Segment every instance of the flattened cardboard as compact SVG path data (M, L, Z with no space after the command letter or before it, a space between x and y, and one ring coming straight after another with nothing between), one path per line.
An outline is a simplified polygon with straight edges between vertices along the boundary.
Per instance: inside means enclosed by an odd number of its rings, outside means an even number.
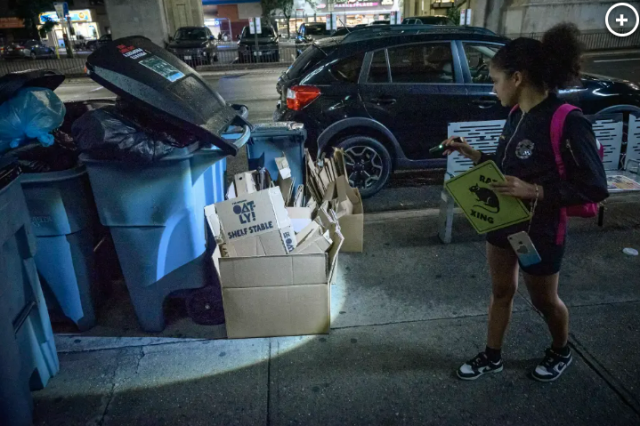
M215 209L222 225L224 242L228 243L290 226L291 222L288 216L281 193L279 188L270 188L265 190L243 195L236 198L215 204Z
M215 210L215 205L210 205L205 207L205 216L208 226L209 231L214 241L219 243L223 241L221 235L222 231L221 226L219 219Z
M296 189L294 201L293 206L296 207L301 207L303 206L304 198L304 185L298 185L297 189Z
M288 206L291 204L291 201L293 189L293 180L289 178L290 179L279 179L277 183L281 191L285 205Z
M241 196L252 193L257 192L255 181L254 183L253 173L249 172L244 172L235 175L234 178L235 187L237 196Z
M236 194L235 185L233 182L229 185L226 195L226 199L228 200L231 200L236 198Z
M344 241L342 248L343 252L363 252L364 228L364 216L362 199L357 188L350 187L346 176L341 176L336 180L336 185L338 194L337 205L340 226Z
M300 244L293 252L293 254L323 253L325 253L331 246L333 242L330 237L330 231L326 231L317 235L313 235L306 239L304 243Z
M317 232L322 230L321 226L318 222L314 221L313 221L299 233L296 236L298 244L298 245L305 241L306 239L312 235L316 235Z
M316 334L325 334L329 332L330 326L330 287L327 283L313 285L270 287L238 288L227 288L222 290L227 334L227 338L238 338L284 336Z
M290 179L291 177L291 172L288 161L285 157L280 157L275 159L276 165L278 169L279 173L279 179Z
M309 225L312 221L313 210L305 207L287 207L287 211L289 215L294 232L297 233L301 232L305 227Z

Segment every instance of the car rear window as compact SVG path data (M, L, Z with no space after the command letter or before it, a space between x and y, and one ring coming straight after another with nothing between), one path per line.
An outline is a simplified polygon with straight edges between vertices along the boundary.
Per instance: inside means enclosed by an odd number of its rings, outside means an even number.
M331 62L327 68L326 66L328 72L321 72L325 67L318 68L318 73L311 73L304 79L302 84L325 85L329 85L336 82L336 81L348 83L358 83L359 78L365 54L363 53L359 53L348 57Z
M396 47L388 49L389 61L392 80L395 83L454 83L453 62L453 58L450 43L429 43Z
M297 58L289 69L286 74L288 78L293 79L300 77L307 71L311 69L323 59L326 57L326 49L321 50L313 45L302 52L302 54Z

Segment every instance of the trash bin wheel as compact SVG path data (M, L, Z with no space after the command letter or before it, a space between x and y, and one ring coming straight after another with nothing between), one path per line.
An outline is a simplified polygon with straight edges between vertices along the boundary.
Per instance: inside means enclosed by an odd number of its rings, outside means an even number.
M200 289L194 290L187 296L186 301L187 312L190 318L196 323L202 325L220 325L225 322L223 308L221 293L220 288L213 286L207 286Z
M379 141L373 137L367 136L352 135L346 137L338 142L336 146L344 150L347 173L351 186L358 188L363 198L371 197L378 192L386 185L390 178L393 166L391 156L387 148Z

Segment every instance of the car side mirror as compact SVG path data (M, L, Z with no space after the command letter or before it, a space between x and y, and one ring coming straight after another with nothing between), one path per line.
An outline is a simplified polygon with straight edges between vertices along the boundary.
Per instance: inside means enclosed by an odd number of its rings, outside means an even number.
M240 35L238 35L240 34L236 35L236 39L239 40L240 40Z
M213 36L209 36L209 40L213 41L214 39L215 41L215 37L212 35Z
M171 36L169 36L169 40L170 42L174 41L174 38Z

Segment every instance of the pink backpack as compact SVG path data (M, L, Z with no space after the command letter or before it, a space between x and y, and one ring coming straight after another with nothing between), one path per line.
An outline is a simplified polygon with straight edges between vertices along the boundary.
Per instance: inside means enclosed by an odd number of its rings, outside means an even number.
M561 155L561 140L563 133L565 121L569 113L575 110L581 109L569 104L562 104L555 112L552 118L550 132L551 142L555 157L556 165L561 179L566 179L566 168ZM581 205L572 206L561 209L562 218L571 217L592 218L597 216L599 207L597 203L589 203ZM602 160L604 155L604 147L597 141L600 159ZM517 105L512 108L510 114L519 108ZM566 220L561 221L566 223Z

